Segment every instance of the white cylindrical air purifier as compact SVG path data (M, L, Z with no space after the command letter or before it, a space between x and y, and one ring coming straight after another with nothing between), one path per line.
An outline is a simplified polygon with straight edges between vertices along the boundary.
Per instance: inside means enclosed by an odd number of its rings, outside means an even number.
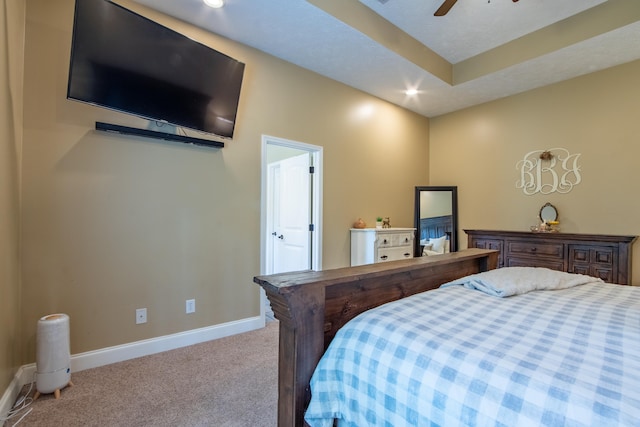
M69 324L69 316L65 314L52 314L40 318L37 325L36 382L36 387L38 394L42 394L55 393L57 399L60 389L70 384L70 347Z

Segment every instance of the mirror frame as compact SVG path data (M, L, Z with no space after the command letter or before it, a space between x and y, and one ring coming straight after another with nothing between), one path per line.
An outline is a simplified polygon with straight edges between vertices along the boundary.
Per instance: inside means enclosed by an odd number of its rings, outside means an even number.
M458 217L457 186L415 186L414 209L414 225L415 229L414 248L414 256L417 257L423 256L420 252L420 195L422 191L448 191L452 193L452 219L450 241L450 252L454 252L458 251Z
M556 207L552 204L548 202L546 204L542 206L539 213L539 217L541 221L546 222L547 220L543 215L543 211L553 209L554 214L556 215L552 218L547 219L550 221L557 221L559 214L558 216L558 211Z

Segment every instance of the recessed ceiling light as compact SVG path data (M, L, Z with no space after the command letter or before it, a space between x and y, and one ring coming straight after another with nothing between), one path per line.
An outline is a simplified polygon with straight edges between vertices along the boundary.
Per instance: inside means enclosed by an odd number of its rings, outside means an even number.
M409 89L405 91L406 95L413 96L418 94L418 90L416 89Z
M213 8L220 8L224 5L224 1L222 0L203 0L205 4Z

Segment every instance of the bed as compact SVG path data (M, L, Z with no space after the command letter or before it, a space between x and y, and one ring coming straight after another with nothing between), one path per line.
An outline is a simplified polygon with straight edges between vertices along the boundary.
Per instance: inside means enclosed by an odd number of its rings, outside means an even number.
M311 397L309 382L318 362L338 330L350 320L363 312L386 303L438 287L443 283L468 275L496 268L499 252L485 249L468 249L435 257L421 257L403 260L321 271L306 271L254 277L254 281L264 289L269 300L275 316L279 320L278 405L278 426L305 426L304 414Z
M516 269L522 277L503 276L514 269L494 270L497 260L495 251L468 250L436 257L425 257L385 264L388 270L375 266L322 273L309 272L255 280L266 289L277 317L281 319L279 390L279 426L303 426L306 422L313 427L338 425L353 426L446 425L640 425L640 289L604 283L599 279L542 269Z
M450 235L452 231L452 215L448 215L442 216L424 218L420 218L419 225L419 237L420 241L424 241L430 238L436 238L446 234Z
M511 267L467 277L468 281L454 281L453 285L393 302L361 314L341 329L320 361L311 380L312 399L304 419L313 427L331 427L335 418L343 426L640 426L640 289L604 283L599 279L534 267ZM513 287L522 294L513 294L508 286L520 276L522 285ZM485 284L500 283L500 276L508 281L505 288ZM553 285L540 290L534 287L539 281ZM478 279L482 285L464 287Z
M446 253L450 252L450 246L452 231L452 215L448 215L444 216L441 216L425 218L420 218L418 232L418 253L424 256L434 255L441 253ZM442 250L434 250L433 246L442 237L447 241L442 244Z

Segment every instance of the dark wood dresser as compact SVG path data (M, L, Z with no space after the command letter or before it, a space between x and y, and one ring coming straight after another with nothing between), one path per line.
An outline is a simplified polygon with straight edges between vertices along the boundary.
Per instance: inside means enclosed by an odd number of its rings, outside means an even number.
M494 249L500 251L498 262L499 267L510 266L522 266L543 267L568 272L585 274L600 278L607 282L627 285L631 284L631 263L632 245L638 236L624 236L543 232L529 232L486 230L464 230L468 236L468 248Z

